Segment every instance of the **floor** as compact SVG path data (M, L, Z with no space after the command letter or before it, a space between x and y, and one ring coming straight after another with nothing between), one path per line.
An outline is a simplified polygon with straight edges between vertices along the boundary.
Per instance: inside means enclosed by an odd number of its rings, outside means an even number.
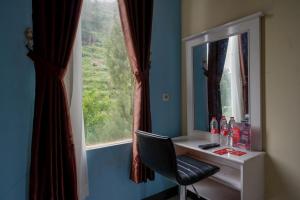
M179 187L175 186L157 194L151 196L143 199L144 200L179 200L178 193L178 188ZM199 197L198 199L197 195L189 191L187 191L187 200L206 200L205 198Z
M201 198L203 197L198 198L194 195L188 194L189 196L188 195L187 200L207 200L205 198ZM179 200L179 197L178 196L175 196L173 197L166 200Z
M173 197L167 200L178 200L180 199L176 196L177 197ZM187 200L191 200L193 199L187 198Z

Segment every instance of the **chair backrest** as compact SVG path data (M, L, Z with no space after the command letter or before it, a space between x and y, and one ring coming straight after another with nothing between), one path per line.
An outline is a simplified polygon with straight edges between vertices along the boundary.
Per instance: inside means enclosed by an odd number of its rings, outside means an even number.
M176 182L177 171L176 156L173 144L171 139L167 137L154 134L142 131L136 131L139 151L142 162L148 167L160 174Z

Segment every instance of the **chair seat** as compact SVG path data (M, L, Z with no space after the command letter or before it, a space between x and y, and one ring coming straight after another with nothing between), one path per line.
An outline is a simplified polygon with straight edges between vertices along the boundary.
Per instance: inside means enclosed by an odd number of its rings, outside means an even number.
M177 180L180 185L189 185L199 181L212 175L219 171L219 167L194 159L185 155L179 155L181 156L177 156L177 164L178 176L179 174L178 180Z

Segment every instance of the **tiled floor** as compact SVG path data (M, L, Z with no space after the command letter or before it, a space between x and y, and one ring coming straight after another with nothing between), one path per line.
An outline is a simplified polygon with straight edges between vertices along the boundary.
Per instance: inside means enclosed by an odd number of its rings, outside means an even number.
M179 198L177 197L173 197L169 199L167 200L179 200ZM187 200L192 200L189 198L187 198Z

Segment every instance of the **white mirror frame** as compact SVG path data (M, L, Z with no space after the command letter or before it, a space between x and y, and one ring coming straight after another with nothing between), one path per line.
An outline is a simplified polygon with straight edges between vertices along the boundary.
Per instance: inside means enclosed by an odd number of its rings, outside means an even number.
M251 149L253 150L262 151L262 138L261 115L261 58L260 43L261 45L260 31L262 12L259 12L254 14L225 24L201 33L184 38L183 39L186 49L186 70L187 92L187 127L188 135L196 133L203 133L203 131L197 130L194 129L194 104L193 71L193 47L203 44L223 39L228 37L246 32L248 32L249 43L248 47L249 51L248 59L249 63L248 71L249 77L249 109L251 128Z

